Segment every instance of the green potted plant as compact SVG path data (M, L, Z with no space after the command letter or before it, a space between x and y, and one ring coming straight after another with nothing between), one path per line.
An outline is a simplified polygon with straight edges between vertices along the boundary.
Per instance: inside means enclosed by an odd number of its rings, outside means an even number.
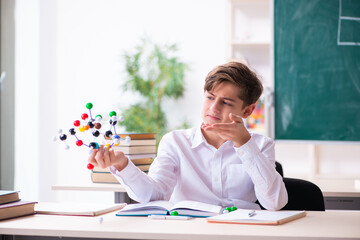
M126 127L126 131L138 133L147 132L155 133L158 141L168 130L166 116L162 109L162 103L164 99L177 99L183 96L185 85L184 79L185 73L188 68L187 64L181 62L175 54L178 50L176 44L168 45L160 45L153 43L148 40L142 40L141 44L136 47L133 53L126 52L124 55L126 63L126 69L127 79L123 86L125 91L131 91L139 93L142 96L140 101L130 106L123 111L124 120L120 124Z

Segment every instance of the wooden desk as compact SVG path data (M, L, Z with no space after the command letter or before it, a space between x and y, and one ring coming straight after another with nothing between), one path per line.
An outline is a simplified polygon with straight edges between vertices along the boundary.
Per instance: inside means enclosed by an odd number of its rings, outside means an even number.
M108 238L119 239L190 239L188 240L201 239L207 240L216 239L226 240L241 239L277 239L281 238L288 239L360 239L360 212L356 211L327 211L325 212L309 212L306 217L282 225L274 226L251 225L208 223L203 218L193 219L187 221L181 220L155 220L144 217L117 217L114 212L103 215L103 221L101 224L98 217L86 217L43 215L38 214L4 221L0 221L0 234L10 238L9 236L35 236L83 238L100 238L104 239ZM38 237L34 239L42 239Z

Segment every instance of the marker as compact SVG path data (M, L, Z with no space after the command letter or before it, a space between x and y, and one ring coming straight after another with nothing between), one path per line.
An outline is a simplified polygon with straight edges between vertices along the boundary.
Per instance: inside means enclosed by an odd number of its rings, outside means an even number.
M185 216L180 216L164 215L149 215L148 217L152 219L167 220L188 220L192 218L193 217Z
M249 212L248 215L250 217L252 217L256 215L256 213L254 209L253 211Z

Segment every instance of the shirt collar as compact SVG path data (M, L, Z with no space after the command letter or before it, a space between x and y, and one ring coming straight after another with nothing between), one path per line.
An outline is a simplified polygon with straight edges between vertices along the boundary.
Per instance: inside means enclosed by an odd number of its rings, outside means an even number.
M201 123L199 126L195 128L195 130L193 134L192 141L192 148L196 148L198 146L203 143L206 143L206 141L202 133L201 128Z

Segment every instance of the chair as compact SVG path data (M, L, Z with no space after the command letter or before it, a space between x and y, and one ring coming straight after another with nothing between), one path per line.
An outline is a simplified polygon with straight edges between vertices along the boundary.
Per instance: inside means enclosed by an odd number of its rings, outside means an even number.
M283 174L283 170L282 166L279 162L275 161L275 168L278 173L283 177L284 175Z
M281 210L298 210L319 211L325 211L324 199L322 192L318 186L311 182L302 179L288 178L283 178L284 183L288 193L288 203Z
M288 178L284 178L282 165L276 161L275 164L276 164L275 168L283 178L284 183L288 194L288 203L280 210L298 210L319 211L325 211L324 199L322 192L318 186L311 182L302 179ZM261 205L259 206L264 209ZM258 201L256 203L260 203Z

